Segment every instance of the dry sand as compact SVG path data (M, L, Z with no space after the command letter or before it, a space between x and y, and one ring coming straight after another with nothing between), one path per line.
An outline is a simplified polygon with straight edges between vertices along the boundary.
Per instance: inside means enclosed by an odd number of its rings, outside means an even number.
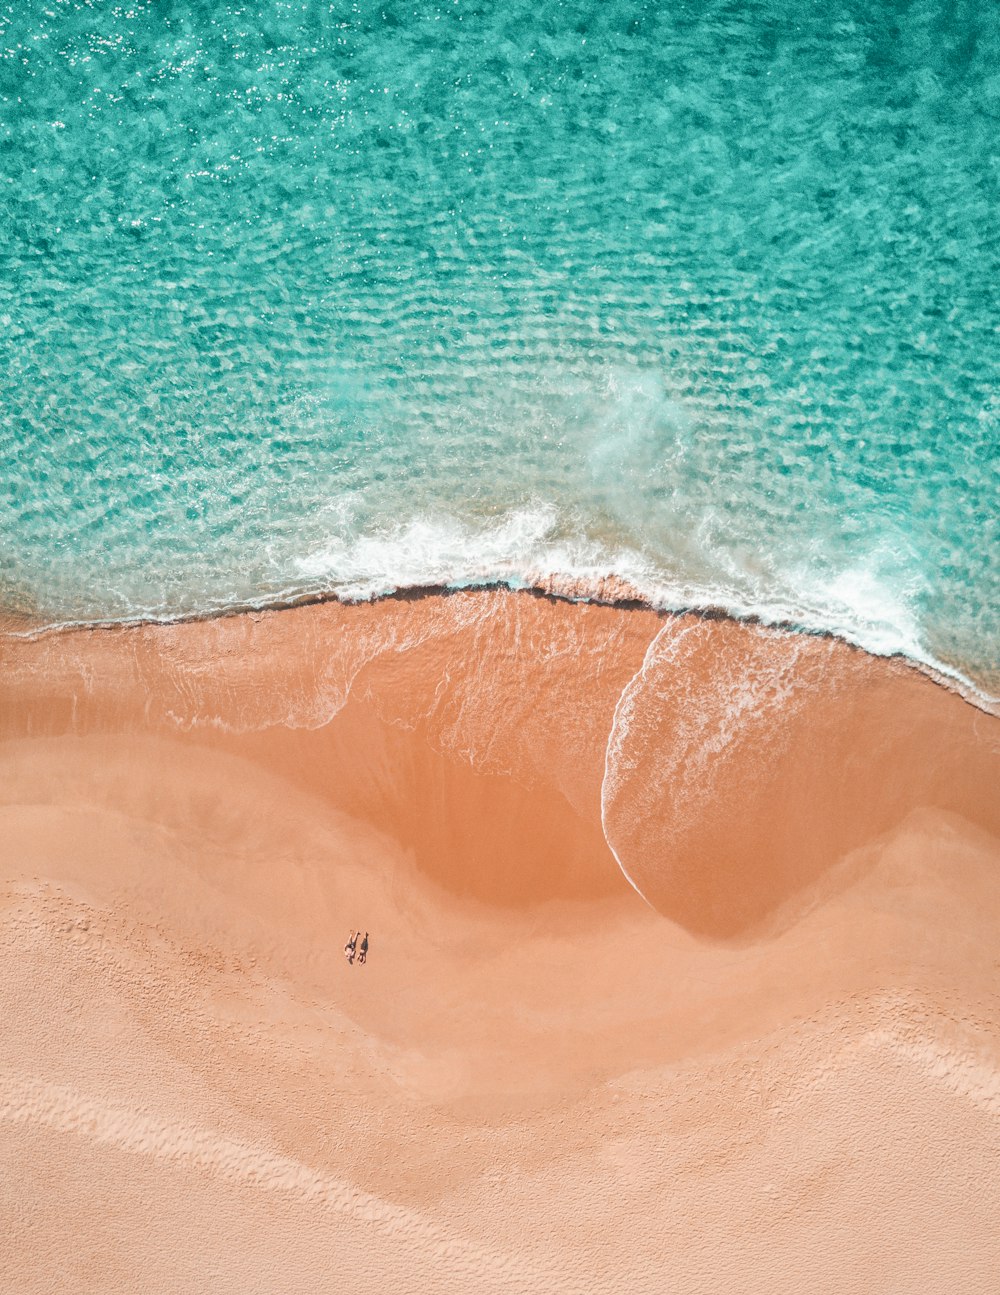
M990 1292L1000 1275L1000 723L899 663L872 659L834 640L496 591L342 607L332 604L197 623L3 639L0 684L0 1013L0 1289L15 1292L787 1292ZM348 967L341 946L355 927L372 932L368 965Z

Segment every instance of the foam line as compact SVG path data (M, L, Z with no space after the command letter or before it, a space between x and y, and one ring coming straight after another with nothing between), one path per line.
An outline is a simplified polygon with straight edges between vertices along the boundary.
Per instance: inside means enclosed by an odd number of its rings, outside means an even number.
M649 906L653 906L623 862L612 841L608 830L607 815L610 785L612 780L613 750L620 750L621 741L627 734L627 720L626 713L654 658L660 641L671 627L669 623L661 627L648 646L641 666L622 691L616 704L605 750L604 771L601 788L600 811L602 830L609 849L626 881ZM682 629L675 641L680 642L693 627Z

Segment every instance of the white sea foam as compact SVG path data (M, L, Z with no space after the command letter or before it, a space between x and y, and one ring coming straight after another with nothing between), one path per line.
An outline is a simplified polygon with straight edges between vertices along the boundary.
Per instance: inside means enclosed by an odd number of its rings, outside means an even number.
M640 549L588 536L549 503L541 502L474 520L438 514L412 517L393 526L361 530L352 509L338 508L324 519L330 526L325 540L295 560L291 581L281 587L275 582L258 600L214 598L196 609L178 613L137 606L134 613L110 621L85 618L33 625L24 635L81 625L175 620L329 597L350 601L366 601L410 589L483 587L498 584L513 588L549 588L583 600L598 593L607 580L618 580L658 611L716 610L741 619L817 633L831 633L877 656L902 656L952 684L970 701L990 709L1000 702L964 672L937 658L924 642L913 604L922 591L906 584L891 543L871 554L870 561L822 576L804 561L753 565L735 561L730 553L704 548L697 564L704 577L677 574ZM684 569L691 570L690 537L686 537Z
M822 582L805 564L792 564L784 574L771 568L764 575L736 567L722 554L705 555L703 582L673 576L638 549L607 544L571 531L554 507L541 503L477 523L444 517L421 517L367 535L336 534L297 563L303 583L347 600L366 600L408 588L435 587L459 588L501 584L516 588L557 585L586 592L609 578L618 578L659 611L717 609L740 619L757 619L766 624L833 634L875 655L904 657L952 681L972 699L990 704L998 702L964 673L937 659L924 643L913 607L920 590L901 584L898 566L890 561L891 550L873 553L870 563L835 572Z
M302 579L312 587L322 588L345 600L366 600L408 588L458 588L500 584L519 589L541 584L555 575L584 586L618 574L648 595L657 587L656 569L638 550L611 547L579 534L568 534L555 508L542 502L529 508L517 509L478 525L453 518L417 518L371 534L334 536L296 564Z

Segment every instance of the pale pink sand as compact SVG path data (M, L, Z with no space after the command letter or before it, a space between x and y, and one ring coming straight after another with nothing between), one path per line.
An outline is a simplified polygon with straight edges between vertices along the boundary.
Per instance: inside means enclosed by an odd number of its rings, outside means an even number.
M484 1291L995 1292L1000 1264L1000 872L999 723L911 671L827 640L492 591L347 608L329 605L187 625L4 640L0 689L0 993L0 1289L15 1291ZM373 933L369 965L348 968L341 946L357 925Z

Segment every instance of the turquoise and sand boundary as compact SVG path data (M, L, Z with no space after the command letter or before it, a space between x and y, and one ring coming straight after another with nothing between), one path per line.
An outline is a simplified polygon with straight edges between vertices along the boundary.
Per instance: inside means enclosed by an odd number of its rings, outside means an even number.
M19 1293L539 1292L995 1295L1000 1261L1000 909L998 380L1000 28L989 7L932 0L670 4L566 0L240 4L19 0L0 16L0 1067L0 1284ZM372 936L366 966L347 966L343 942L359 928Z

